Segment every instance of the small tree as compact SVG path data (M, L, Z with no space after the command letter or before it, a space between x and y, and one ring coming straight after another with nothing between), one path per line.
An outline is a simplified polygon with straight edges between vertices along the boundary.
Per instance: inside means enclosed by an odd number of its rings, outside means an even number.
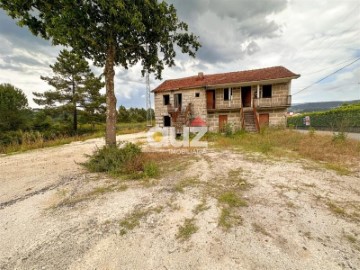
M55 1L51 0L0 0L0 7L7 11L10 16L19 20L19 24L28 26L33 33L47 39L51 39L54 45L60 44L71 47L77 51L83 53L86 58L93 60L96 65L104 68L106 87L107 118L106 133L106 144L116 145L116 99L114 91L114 78L115 74L114 67L120 65L126 69L130 66L140 61L143 67L142 72L148 71L156 73L156 77L160 78L164 65L173 66L176 53L174 45L179 45L181 52L194 56L200 45L196 36L188 33L188 27L186 23L179 21L174 6L163 1L151 0L116 0L112 1L96 0L80 0L76 1L60 0Z
M21 89L19 89L9 84L0 84L0 131L18 130L19 129L24 128L27 124L26 112L28 107L28 103L27 98Z
M85 111L94 114L97 108L99 109L106 99L99 92L104 85L91 71L87 61L81 56L73 52L62 50L57 58L57 62L53 65L50 65L54 73L54 77L45 77L41 76L41 79L47 82L51 86L55 88L55 90L50 90L43 93L32 93L37 97L33 100L39 105L44 105L51 108L60 107L65 111L70 112L73 116L73 131L77 132L78 120L78 108L81 107L85 108Z

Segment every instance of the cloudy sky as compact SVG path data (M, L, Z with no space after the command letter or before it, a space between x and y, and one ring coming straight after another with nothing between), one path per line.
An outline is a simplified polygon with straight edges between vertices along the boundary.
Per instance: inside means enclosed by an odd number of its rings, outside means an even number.
M292 83L293 103L317 101L347 100L360 99L360 60L300 93L295 93L360 58L360 0L339 1L335 0L225 0L167 0L176 7L180 18L188 23L191 31L200 37L202 46L195 60L179 53L176 61L177 67L164 69L163 80L194 75L201 71L206 74L235 71L281 65L302 76ZM49 65L53 63L61 48L52 46L49 42L33 36L26 28L21 28L0 9L0 83L10 83L23 90L28 96L30 106L35 107L31 94L34 90L39 92L49 89L46 83L40 79L40 75L52 75ZM140 73L141 68L137 65L126 71L119 67L116 70L116 92L118 103L130 107L145 107L145 83ZM151 89L162 82L151 79ZM102 73L100 68L92 68L98 74Z

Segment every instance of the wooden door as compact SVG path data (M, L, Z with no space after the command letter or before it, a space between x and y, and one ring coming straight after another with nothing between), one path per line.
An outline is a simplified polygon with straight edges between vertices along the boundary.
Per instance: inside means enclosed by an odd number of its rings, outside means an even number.
M241 89L241 93L242 103L243 107L251 107L251 86L247 87L242 87Z
M224 132L225 130L225 125L226 125L228 120L228 116L226 115L219 115L219 130L220 132Z
M259 125L260 127L264 127L269 126L269 114L259 114Z
M212 91L208 91L206 92L207 100L207 109L215 109L215 91L211 90Z

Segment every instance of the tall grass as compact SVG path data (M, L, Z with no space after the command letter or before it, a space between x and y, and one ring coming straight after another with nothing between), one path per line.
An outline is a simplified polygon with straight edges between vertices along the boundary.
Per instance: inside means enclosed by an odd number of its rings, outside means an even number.
M207 134L207 140L214 142L214 147L229 148L237 148L247 151L258 152L269 155L282 156L288 156L294 154L301 157L308 158L317 161L321 161L350 166L354 165L358 166L360 159L360 142L348 139L344 140L334 140L332 136L313 134L303 134L292 130L280 129L264 129L259 134L255 133L250 133L240 132L235 134L230 137L222 136L218 134Z
M78 134L73 136L61 134L54 134L54 136L50 136L51 139L48 138L48 133L45 137L41 132L35 131L29 131L25 132L19 131L16 138L9 138L12 142L5 144L0 144L0 154L7 154L17 152L22 152L30 150L42 148L51 147L62 145L77 141L82 141L90 139L103 137L105 134L105 127L102 123L94 126L88 124L84 124L86 125L81 125L78 131ZM147 130L146 123L121 123L117 125L117 135L129 134L143 131Z

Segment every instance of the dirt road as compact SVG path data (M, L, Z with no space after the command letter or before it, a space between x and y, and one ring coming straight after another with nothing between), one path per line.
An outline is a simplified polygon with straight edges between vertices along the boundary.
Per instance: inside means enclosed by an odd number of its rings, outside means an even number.
M185 156L172 164L161 178L148 181L121 181L98 174L87 173L78 163L86 159L85 154L90 154L96 147L103 144L102 140L96 139L53 148L44 149L0 158L0 269L360 269L360 168L353 175L339 175L334 171L325 170L320 164L314 164L306 160L276 160L262 155L209 149L205 152L191 156ZM145 133L121 136L121 140L143 140ZM228 194L236 194L242 201L236 200Z

